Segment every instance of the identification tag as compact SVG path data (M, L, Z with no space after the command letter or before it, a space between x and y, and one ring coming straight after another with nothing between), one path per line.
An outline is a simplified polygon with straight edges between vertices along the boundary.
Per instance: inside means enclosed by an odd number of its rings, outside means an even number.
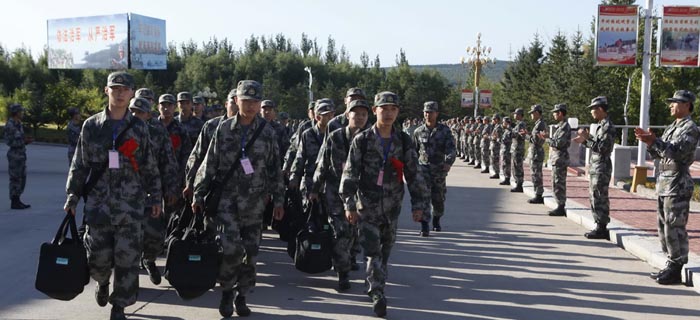
M119 155L118 151L112 150L110 150L108 156L109 154L109 168L112 169L118 169L120 168L119 159Z
M254 169L251 162L250 162L249 158L246 157L241 159L240 162L245 174L248 175L254 173Z
M379 186L383 186L384 169L380 170L377 179L377 183L375 183Z

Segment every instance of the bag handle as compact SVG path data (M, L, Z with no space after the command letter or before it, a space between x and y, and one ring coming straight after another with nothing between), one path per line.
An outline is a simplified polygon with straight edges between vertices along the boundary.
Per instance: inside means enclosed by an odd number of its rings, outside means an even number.
M75 218L71 213L67 213L60 225L51 243L54 245L61 245L66 238L69 229L71 233L71 239L76 240L79 238ZM80 245L80 241L74 241L76 245Z

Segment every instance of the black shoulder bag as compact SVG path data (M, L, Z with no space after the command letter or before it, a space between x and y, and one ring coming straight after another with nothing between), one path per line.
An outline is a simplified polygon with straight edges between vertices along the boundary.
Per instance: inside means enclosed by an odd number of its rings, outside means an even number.
M221 198L224 185L232 177L233 173L239 166L242 154L239 154L225 175L220 179L215 178L211 183L208 191L204 198L204 214L209 217L213 217L217 215L218 208ZM249 149L253 144L263 130L267 122L262 122L260 126L256 130L251 139L246 144L244 148Z

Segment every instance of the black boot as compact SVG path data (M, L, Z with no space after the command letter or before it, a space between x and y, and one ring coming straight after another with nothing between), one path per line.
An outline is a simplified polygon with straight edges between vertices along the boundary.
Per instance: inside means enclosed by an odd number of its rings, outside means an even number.
M679 284L682 282L681 276L682 270L683 265L674 262L670 262L664 272L660 273L656 279L657 283L662 285L666 285Z
M24 209L30 208L32 206L22 203L20 200L19 196L17 196L11 198L11 209L23 210Z
M489 173L489 169L487 168L482 170L481 169L480 173Z
M607 229L607 225L605 224L597 223L596 228L584 234L585 237L589 239L605 239L609 240L609 233Z
M371 293L370 296L372 298L373 306L373 310L375 314L379 317L385 317L387 313L387 304L385 296L381 293L377 292L375 293Z
M671 261L667 261L665 267L657 272L652 272L649 274L650 278L655 280L662 274L668 271L669 268L672 263L673 265L673 262Z
M153 262L142 261L142 263L145 267L146 270L149 275L149 278L151 282L155 285L159 285L161 282L161 274L155 263Z
M246 305L246 301L245 296L238 295L235 299L235 311L238 316L245 317L249 316L251 313L251 309Z
M119 306L113 305L111 311L110 316L110 320L126 320L126 317L124 312L124 308Z
M475 163L473 168L476 169L481 169L481 164L478 162Z
M500 182L499 185L510 185L510 180L511 179L507 178L506 179Z
M559 205L556 209L549 211L548 214L550 216L566 216L566 212L565 205Z
M345 291L350 289L351 288L351 284L349 280L349 276L347 272L342 272L338 274L338 285L339 291Z
M441 230L440 219L441 217L434 216L433 219L433 231L435 231L440 232Z
M535 204L542 204L544 203L544 199L543 199L542 195L536 195L535 197L528 200L528 203Z
M228 318L232 316L234 311L233 301L234 299L234 291L231 289L222 291L222 295L219 308L220 315L225 318Z
M499 174L495 174L493 175L492 175L488 178L493 179L500 179L500 175Z
M429 235L429 225L427 221L421 221L421 227L420 236L423 237L428 237Z
M520 183L521 184L517 184L515 188L510 189L510 192L518 193L522 193L523 191L522 184Z
M107 305L109 298L109 283L106 284L102 285L97 284L99 285L96 286L95 297L97 304L101 307L103 307Z

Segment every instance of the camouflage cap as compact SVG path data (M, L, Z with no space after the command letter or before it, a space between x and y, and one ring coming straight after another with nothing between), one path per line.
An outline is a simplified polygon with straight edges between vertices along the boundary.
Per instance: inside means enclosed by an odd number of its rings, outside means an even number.
M281 120L285 120L289 119L289 114L286 112L280 112L278 116Z
M483 119L483 117L479 115L480 116L478 116L474 119L477 121L482 121Z
M369 112L370 108L370 107L366 100L361 100L356 100L352 101L349 103L347 108L348 112L355 108L360 107L366 108Z
M159 97L158 102L160 104L164 103L168 103L175 104L176 102L176 101L175 97L171 94L164 94Z
M245 100L262 100L263 89L261 84L259 82L252 80L242 80L238 82L237 89L237 95L238 99Z
M475 118L470 116L469 118L468 116L468 120L471 121L475 121Z
M227 98L227 100L233 100L234 96L235 98L237 94L237 89L233 89L228 93Z
M507 123L511 123L511 121L510 117L506 116L504 118L503 116L502 122Z
M16 113L24 111L24 109L22 106L22 105L15 103L16 104L11 104L8 109L11 114L16 114Z
M604 96L599 96L594 98L593 98L590 105L589 104L588 108L592 108L600 106L605 106L605 109L607 109L608 103L607 98Z
M177 101L192 101L192 96L190 92L182 91L184 92L179 92L177 95Z
M192 100L194 104L204 104L205 102L204 98L203 97L198 95L193 97Z
M529 112L531 114L535 112L539 112L541 114L543 111L542 106L538 104L534 104L536 105L532 105Z
M147 88L141 88L136 91L135 96L136 97L148 99L152 99L151 100L155 99L155 95L153 91L151 89Z
M552 110L551 112L553 113L555 112L559 112L561 111L565 113L567 112L567 104L563 103L559 104L556 104Z
M264 100L261 102L261 106L262 108L269 107L274 108L276 107L275 103L271 100Z
M129 109L133 111L134 110L136 110L144 112L150 112L151 110L151 106L150 101L144 98L137 97L130 99Z
M316 104L315 109L314 111L316 115L322 115L334 112L335 110L334 106L331 104L327 102L321 102Z
M307 107L307 110L314 110L315 106L315 102L310 102Z
M74 117L77 114L79 114L79 109L74 107L70 107L72 108L68 108L67 112L70 118Z
M672 98L667 98L666 101L669 102L673 102L694 103L696 99L696 97L691 91L685 90L679 90L674 92L674 94Z
M394 93L388 91L384 91L379 93L375 95L374 104L375 106L380 107L386 105L394 105L398 107L400 107L399 103L399 99L397 95Z
M121 86L125 86L130 88L134 88L134 80L133 76L128 73L121 71L113 72L108 75L107 82L107 86L110 87Z
M514 112L513 113L513 114L520 115L524 115L524 111L523 108L516 108Z
M484 116L482 119L482 121L490 121L491 119L491 117L489 116Z
M494 120L500 120L501 118L499 114L497 113L493 115L492 118Z
M423 112L438 112L438 103L434 101L429 101L424 103Z
M354 87L349 89L348 89L346 93L346 97L355 96L359 96L363 98L364 99L366 99L366 96L364 92L361 88Z

